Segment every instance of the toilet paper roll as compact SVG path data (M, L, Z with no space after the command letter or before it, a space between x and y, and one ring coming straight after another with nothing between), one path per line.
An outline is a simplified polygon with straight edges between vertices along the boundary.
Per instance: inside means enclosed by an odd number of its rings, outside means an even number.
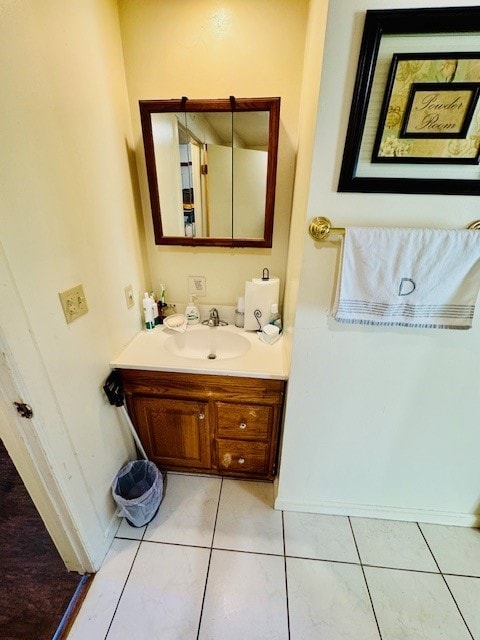
M268 324L271 312L271 305L275 303L278 304L279 294L279 278L273 277L268 280L263 280L259 278L255 278L245 283L245 313L244 328L247 330L260 330L264 325Z

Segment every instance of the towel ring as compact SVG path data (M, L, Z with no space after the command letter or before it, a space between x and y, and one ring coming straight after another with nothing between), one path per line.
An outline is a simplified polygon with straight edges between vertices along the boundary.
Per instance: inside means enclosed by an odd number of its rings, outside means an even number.
M329 219L325 217L316 217L311 220L308 231L311 238L316 241L322 241L327 239L330 234L335 235L345 235L345 228L332 227ZM480 220L477 220L470 223L466 228L470 230L480 230Z

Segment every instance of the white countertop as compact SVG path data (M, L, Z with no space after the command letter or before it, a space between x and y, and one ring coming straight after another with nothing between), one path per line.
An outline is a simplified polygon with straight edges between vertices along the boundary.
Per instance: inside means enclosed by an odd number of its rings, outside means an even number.
M231 325L225 327L211 328L204 325L189 325L186 333L201 331L205 332L224 331L232 332L243 335L250 343L250 347L245 355L223 359L219 357L213 360L192 358L188 358L171 353L165 347L165 343L168 338L175 335L182 335L161 325L151 331L140 331L127 346L110 364L112 368L121 368L188 373L250 377L285 380L288 378L287 361L284 350L284 341L283 336L273 344L265 344L259 337L255 331L246 331Z

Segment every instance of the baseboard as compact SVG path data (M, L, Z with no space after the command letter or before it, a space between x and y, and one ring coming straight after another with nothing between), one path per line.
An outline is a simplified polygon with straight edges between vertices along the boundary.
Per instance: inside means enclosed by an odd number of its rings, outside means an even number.
M121 519L118 517L119 509L115 508L104 532L104 540L101 548L97 547L95 556L91 558L92 567L91 572L94 573L98 571L102 565L106 555L109 550L120 525Z
M106 529L104 533L104 538L108 543L109 547L110 547L114 537L119 527L121 522L121 518L119 516L120 511L119 507L116 507Z
M480 528L480 514L471 514L418 509L399 508L386 506L369 505L329 502L302 502L283 499L279 495L275 502L275 509L279 510L321 514L396 520L438 524Z

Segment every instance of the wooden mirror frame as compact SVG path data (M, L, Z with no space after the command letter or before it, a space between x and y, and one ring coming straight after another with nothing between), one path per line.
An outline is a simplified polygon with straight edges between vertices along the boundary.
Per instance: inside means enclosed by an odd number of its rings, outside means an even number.
M278 149L280 102L280 97L266 98L238 98L231 97L227 99L201 99L143 100L139 101L147 175L155 240L156 245L166 245L233 247L249 247L272 248L277 161ZM264 234L263 238L256 239L248 238L213 238L201 237L165 236L163 232L158 184L155 162L151 115L157 113L184 112L244 112L269 111L269 127Z

